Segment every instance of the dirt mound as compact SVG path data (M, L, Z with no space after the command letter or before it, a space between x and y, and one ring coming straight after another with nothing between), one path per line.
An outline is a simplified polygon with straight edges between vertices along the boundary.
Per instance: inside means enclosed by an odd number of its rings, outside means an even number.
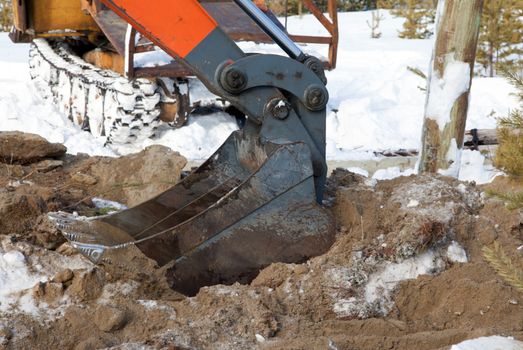
M166 190L178 181L182 170L186 163L185 158L163 146L151 146L142 152L118 158L77 156L67 155L58 160L44 159L37 163L20 165L5 163L0 167L0 192L0 235L17 234L32 242L51 249L65 241L48 220L45 213L52 211L63 210L70 212L76 211L86 215L98 214L92 199L99 197L133 206Z
M66 148L64 145L56 143L51 143L39 135L19 132L15 131L11 132L0 131L0 161L10 164L25 164L34 162L46 158L60 157L66 154Z
M189 298L169 290L164 277L164 271L135 248L121 251L118 258L105 260L103 266L93 266L65 244L52 246L53 229L36 219L53 205L59 209L89 210L91 203L83 198L112 184L137 181L150 184L150 195L163 188L165 179L176 180L172 173L161 175L151 170L182 166L183 162L166 157L162 148L129 158L125 161L82 157L66 158L62 167L51 170L52 177L35 171L30 178L31 183L14 187L9 198L13 201L37 187L62 189L51 194L39 189L37 194L45 205L34 205L1 223L10 226L14 233L5 237L0 248L0 294L0 348L133 349L442 349L468 338L496 334L523 337L523 296L503 281L484 260L481 249L495 240L501 243L515 263L521 265L522 219L520 213L507 211L501 202L488 198L474 185L438 176L411 176L377 183L343 171L335 172L328 184L330 208L337 220L338 232L336 242L327 253L301 264L273 264L260 272L250 285L215 286L202 288L196 296ZM139 200L132 192L120 189L106 193L105 198ZM6 277L5 284L19 287L2 292L2 272ZM131 178L124 178L125 171L114 171L127 163ZM140 164L147 164L150 175L140 175ZM24 284L14 283L13 267ZM20 226L13 221L25 221L28 225ZM21 166L24 175L32 170ZM67 187L58 187L61 180Z

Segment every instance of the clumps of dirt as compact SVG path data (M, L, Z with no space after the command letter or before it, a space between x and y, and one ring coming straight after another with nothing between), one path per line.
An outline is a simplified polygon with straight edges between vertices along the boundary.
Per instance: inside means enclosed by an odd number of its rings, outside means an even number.
M46 158L50 158L61 157L65 154L67 149L64 145L57 143L51 143L39 135L14 131L0 131L0 162L11 164L22 164L33 163Z
M118 158L99 158L87 168L72 175L77 177L81 174L90 177L88 184L92 186L89 193L107 193L102 197L123 203L130 207L141 203L167 190L179 181L182 170L186 164L186 158L164 146L153 145L138 153Z
M64 243L64 239L47 217L46 213L61 210L91 215L98 213L92 198L99 197L133 206L162 192L175 184L180 178L181 172L186 163L185 158L163 146L152 146L139 153L118 158L65 155L65 148L61 145L52 144L36 135L15 132L0 134L0 235L14 235L29 242L54 250ZM39 152L23 151L30 146ZM8 159L2 155L9 155Z
M523 296L511 287L484 261L481 249L495 240L502 244L511 258L521 265L521 255L523 219L519 213L506 211L502 202L484 197L481 187L439 176L414 176L374 182L344 171L336 171L328 184L329 207L336 219L338 230L336 241L329 251L302 264L275 263L262 270L249 285L214 286L202 288L196 296L189 298L172 291L165 280L165 271L134 247L111 253L96 267L76 253L67 243L55 242L55 230L28 210L26 231L6 235L0 250L0 287L13 284L13 276L3 272L14 271L24 283L0 296L6 304L0 304L0 349L35 348L108 349L406 349L414 348L441 349L469 338L497 334L523 338ZM64 160L63 166L48 172L68 184L67 190L57 191L64 200L55 200L60 210L78 197L77 210L85 210L91 205L89 200L80 200L103 183L120 183L123 173L106 180L111 162L108 158L101 162L82 156ZM58 186L50 176L35 172L30 186ZM116 201L131 193L121 190L115 197L103 196ZM151 162L166 166L161 154ZM142 176L128 180L148 182ZM24 165L19 171L28 172Z

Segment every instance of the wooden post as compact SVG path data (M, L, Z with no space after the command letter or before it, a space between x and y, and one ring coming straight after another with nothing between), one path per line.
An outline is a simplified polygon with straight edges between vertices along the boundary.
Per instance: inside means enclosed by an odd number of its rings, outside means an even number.
M419 172L441 173L445 175L457 177L459 173L460 161L467 116L469 94L473 73L481 16L483 5L483 0L439 0L437 9L436 38L428 79L428 86L422 135L422 145L418 168Z

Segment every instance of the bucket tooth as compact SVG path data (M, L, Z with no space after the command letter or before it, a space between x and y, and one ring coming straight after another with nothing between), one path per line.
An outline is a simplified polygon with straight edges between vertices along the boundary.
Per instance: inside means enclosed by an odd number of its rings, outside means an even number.
M299 262L324 252L330 247L334 238L334 228L330 216L316 201L311 155L308 146L302 142L276 143L267 143L262 147L257 138L239 131L232 134L216 153L200 167L179 183L162 194L133 208L95 219L81 220L60 213L50 215L74 246L91 260L99 262L109 250L121 249L129 245L135 245L147 256L153 259L161 266L169 264L166 273L173 289L189 295L194 294L203 286L221 283L247 282L256 276L259 270L273 262Z

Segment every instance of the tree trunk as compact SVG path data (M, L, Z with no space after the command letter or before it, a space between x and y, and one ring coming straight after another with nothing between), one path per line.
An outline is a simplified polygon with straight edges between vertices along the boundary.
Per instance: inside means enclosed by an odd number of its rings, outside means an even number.
M457 177L459 173L460 161L465 129L469 94L472 78L483 4L483 0L440 0L438 4L438 18L436 22L436 38L428 80L427 96L422 134L422 145L418 168L419 172L441 173L445 175Z

